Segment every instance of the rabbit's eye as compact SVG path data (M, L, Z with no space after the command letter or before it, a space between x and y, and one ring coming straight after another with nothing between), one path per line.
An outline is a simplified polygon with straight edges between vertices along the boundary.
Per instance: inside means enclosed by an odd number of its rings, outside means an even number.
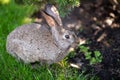
M71 37L69 35L65 35L65 38L68 39Z

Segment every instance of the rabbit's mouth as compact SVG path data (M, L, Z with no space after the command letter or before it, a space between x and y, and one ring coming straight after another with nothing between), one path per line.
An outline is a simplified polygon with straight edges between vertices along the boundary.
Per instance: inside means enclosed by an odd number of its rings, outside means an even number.
M71 44L68 49L69 53L71 51L74 51L78 46L79 42L74 42L76 43Z
M73 44L72 43L70 47L72 48L76 48L78 46L79 42L79 40L76 40Z
M78 48L77 47L79 44L80 43L79 38L76 38L74 42L71 44L69 48L72 49Z

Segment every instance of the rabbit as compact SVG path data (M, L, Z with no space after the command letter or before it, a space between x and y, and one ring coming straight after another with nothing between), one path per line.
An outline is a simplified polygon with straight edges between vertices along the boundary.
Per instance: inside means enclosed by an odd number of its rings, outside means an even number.
M58 62L64 58L68 53L69 48L73 45L77 45L77 38L74 32L70 31L71 30L66 30L63 26L62 21L59 15L59 13L56 7L53 5L48 4L47 6L46 4L44 11L41 12L46 22L47 23L35 23L25 24L21 26L18 27L10 33L9 34L7 37L6 48L8 53L15 57L16 59L21 60L25 63L31 63L38 62L50 64Z

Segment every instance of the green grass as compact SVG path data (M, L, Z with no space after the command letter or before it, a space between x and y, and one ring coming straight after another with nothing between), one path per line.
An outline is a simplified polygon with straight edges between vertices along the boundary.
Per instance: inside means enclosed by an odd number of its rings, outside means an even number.
M85 76L82 75L84 74L78 74L77 70L73 68L70 68L68 64L67 64L65 60L59 64L53 64L49 66L37 66L36 68L32 68L30 64L25 64L16 60L12 56L7 53L6 48L6 39L8 34L14 29L18 26L19 26L26 23L30 23L31 21L31 19L29 19L30 15L35 11L34 6L20 5L15 4L13 0L0 0L0 80L85 80L87 79L87 75ZM9 2L4 2L7 1Z

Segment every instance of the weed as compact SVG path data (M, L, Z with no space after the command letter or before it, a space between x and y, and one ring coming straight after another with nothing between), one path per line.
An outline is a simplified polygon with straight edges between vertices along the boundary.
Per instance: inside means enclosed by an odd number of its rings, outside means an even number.
M84 53L85 59L90 61L89 62L92 66L92 64L96 64L102 62L102 56L100 52L98 51L96 51L90 52L88 47L82 46L83 45L79 46L80 50L80 52Z

